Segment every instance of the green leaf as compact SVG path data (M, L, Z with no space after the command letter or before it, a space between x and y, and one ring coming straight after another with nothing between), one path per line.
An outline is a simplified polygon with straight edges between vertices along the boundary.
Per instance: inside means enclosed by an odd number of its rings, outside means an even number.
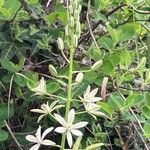
M118 39L119 42L123 42L128 40L135 36L135 34L136 36L141 27L139 24L135 23L128 23L126 24L121 26L117 29Z
M139 94L131 94L133 95L129 95L124 103L124 107L127 108L137 105L137 104L142 102L144 99L143 95Z
M82 136L80 136L80 138L79 136L73 146L73 150L79 150L79 147L81 142Z
M130 52L128 50L124 50L121 54L120 59L120 64L124 66L125 65L126 66L130 64L131 63L131 59Z
M104 143L95 143L97 144L93 144L85 148L87 149L84 150L95 150L95 149L100 147L104 145Z
M5 131L1 129L0 130L0 140L1 142L7 140L8 138L8 133Z
M102 68L103 72L108 75L111 75L114 70L114 68L113 63L109 60L105 60L103 63Z
M0 104L0 122L2 122L7 119L11 117L11 115L12 117L14 112L12 107L11 106L9 110L8 108L8 104Z
M9 18L11 15L10 11L2 7L0 7L0 12L7 18Z
M150 138L150 124L149 123L145 123L144 126L144 135L146 138Z
M99 45L106 49L108 49L111 53L113 46L113 42L110 38L106 37L101 37L98 41Z
M144 118L150 119L150 107L146 105L142 107L142 114L146 117Z
M100 105L101 109L102 109L106 112L107 112L111 117L114 111L111 105L108 104L103 102L101 102L97 104Z
M7 70L13 73L16 73L21 69L20 66L16 65L12 62L7 59L3 58L1 58L0 61L2 67Z
M4 0L0 0L0 7L2 7L4 3Z
M123 110L124 109L123 104L124 101L123 100L121 97L117 96L114 94L112 96L111 94L109 101L108 102L109 106L110 104L113 109L113 110L120 109L118 110Z
M112 28L110 25L107 25L107 28L110 34L110 36L111 36L114 43L117 44L119 40L119 36L117 30Z
M48 92L50 93L54 93L60 89L60 85L58 83L54 82L51 82L47 84L46 87Z
M28 4L33 5L31 4L35 4L39 2L39 0L27 0L28 2Z

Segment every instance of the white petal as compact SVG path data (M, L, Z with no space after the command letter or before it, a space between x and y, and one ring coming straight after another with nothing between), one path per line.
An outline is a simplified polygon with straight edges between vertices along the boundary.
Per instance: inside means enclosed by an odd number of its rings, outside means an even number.
M51 127L47 129L43 132L42 137L42 141L44 139L46 135L54 129L55 128Z
M87 125L89 123L84 121L82 122L77 123L72 126L72 129L78 129L83 127Z
M51 111L56 104L57 104L58 100L56 101L55 101L52 103L51 103L50 107Z
M40 146L40 144L37 144L33 146L28 150L38 150Z
M54 114L55 118L59 123L65 127L67 126L67 124L65 120L64 121L64 117L63 119L60 115L56 114Z
M77 136L82 136L83 135L81 131L73 129L72 131L71 129L71 133Z
M43 113L41 114L46 113L46 112L41 109L34 109L30 110L30 111L38 113Z
M67 141L70 148L72 147L73 141L72 136L69 130L67 133Z
M55 145L56 143L50 140L46 140L48 139L42 141L42 145Z
M94 97L98 91L98 88L96 88L89 93L89 97Z
M75 116L75 110L73 109L71 109L68 114L68 121L66 121L70 124L72 124L74 120Z
M42 114L44 115L40 115L37 122L38 123L42 120L45 115L46 117L46 114Z
M35 136L31 135L28 135L24 138L27 138L25 139L31 142L36 143L37 143L37 138Z
M36 135L37 139L41 140L41 126L39 126L39 129L38 127L37 131L35 135Z
M92 102L97 102L101 100L101 98L99 97L92 97L94 98L90 98L89 101Z
M60 108L64 107L64 105L58 105L52 108L54 109L50 110L53 111Z
M62 127L58 127L54 130L59 133L62 133L66 132L66 128Z
M86 90L85 93L87 96L90 92L90 88L91 89L90 85L89 85Z

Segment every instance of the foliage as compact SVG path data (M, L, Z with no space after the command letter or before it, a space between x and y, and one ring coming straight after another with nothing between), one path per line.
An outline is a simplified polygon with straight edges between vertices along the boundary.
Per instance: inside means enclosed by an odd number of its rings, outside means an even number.
M150 7L150 2L147 0L94 0L88 1L70 0L69 5L64 1L46 0L48 1L36 0L0 0L0 75L0 97L1 101L0 106L0 150L11 149L28 149L32 146L28 141L35 143L37 148L45 149L48 145L55 149L66 149L70 147L74 150L81 149L91 150L100 149L104 150L109 149L139 149L149 149L150 128L150 93L150 60L150 43L149 39L150 25L149 21ZM46 132L43 138L41 132L41 127ZM40 134L34 136L34 142L32 136L35 132ZM40 139L42 145L38 145ZM45 141L48 142L46 147ZM62 133L62 138L59 134ZM44 139L45 136L48 141Z

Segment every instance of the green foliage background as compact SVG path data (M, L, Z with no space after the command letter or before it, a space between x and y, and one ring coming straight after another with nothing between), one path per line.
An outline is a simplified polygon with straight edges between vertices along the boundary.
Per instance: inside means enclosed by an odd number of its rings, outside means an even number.
M93 131L86 131L82 146L102 142L107 144L100 149L106 150L111 145L114 150L121 149L123 141L129 149L144 149L144 144L147 143L150 133L149 129L150 125L150 33L150 4L149 0L91 0L90 24L98 47L94 44L88 25L86 15L88 4L87 0L82 1L81 24L82 22L82 34L79 40L79 44L75 53L74 66L73 70L86 70L90 69L93 63L100 60L103 61L102 65L96 70L85 73L83 83L73 88L73 93L76 98L83 93L89 84L99 88L99 95L104 99L99 104L102 110L110 119L102 117L98 117L96 121L86 117L90 124L89 128ZM25 149L29 149L30 146L24 138L28 132L37 130L38 125L36 122L37 116L31 113L30 109L39 107L47 98L34 95L30 89L38 84L39 79L44 76L47 81L47 89L49 93L53 93L66 98L66 79L54 79L47 68L49 64L54 65L61 76L68 75L68 66L57 46L56 40L60 37L64 38L64 27L67 22L67 13L65 3L61 3L57 0L53 0L48 7L46 7L47 1L41 0L0 0L0 92L0 150L8 149L12 150L18 147L11 135L6 126L6 120L9 125L15 137ZM103 81L104 77L109 78L106 87L106 92L101 92L104 85ZM47 121L50 118L45 118L45 127L57 123ZM81 108L79 104L74 102L72 107ZM67 58L69 56L67 47L64 52ZM137 139L136 144L132 144L133 139ZM86 116L83 115L77 119L80 120ZM130 138L130 133L136 136ZM28 80L19 74L26 76ZM117 134L118 129L120 132Z

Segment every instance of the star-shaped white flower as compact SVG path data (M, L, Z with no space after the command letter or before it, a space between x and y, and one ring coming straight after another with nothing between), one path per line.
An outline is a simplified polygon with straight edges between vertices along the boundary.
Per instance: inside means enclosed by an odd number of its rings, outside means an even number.
M46 82L43 77L42 77L39 82L37 86L37 87L31 89L34 93L35 91L35 95L45 95L43 94L47 93L46 86Z
M90 85L89 85L86 90L84 94L84 97L82 98L83 102L91 102L89 103L93 102L97 102L101 100L103 98L97 97L94 96L97 94L98 90L98 88L96 88L91 91L90 92L91 88Z
M94 103L83 103L86 111L96 119L96 116L105 116L105 114L99 111L100 108L101 107Z
M58 127L54 130L59 133L63 133L66 132L67 136L67 141L70 148L72 147L73 141L72 134L76 136L81 136L83 135L81 131L79 130L78 129L83 127L87 125L89 123L84 121L83 122L79 122L74 124L73 123L75 116L75 110L73 109L71 109L68 114L67 122L66 120L59 115L58 114L54 114L55 118L62 126L63 127Z
M30 111L34 112L42 114L43 115L40 115L37 122L38 122L43 119L43 117L47 115L52 113L52 111L53 111L60 108L64 107L64 105L56 105L58 101L59 100L55 101L49 106L48 101L46 104L42 104L41 107L41 109L33 109Z
M31 135L27 135L26 138L26 140L31 141L29 142L37 143L28 150L38 150L41 144L42 145L47 145L51 146L56 144L56 143L50 140L46 139L44 141L45 136L54 129L52 128L54 127L51 127L45 130L41 136L41 126L38 127L40 128L38 128L36 133L35 136Z

